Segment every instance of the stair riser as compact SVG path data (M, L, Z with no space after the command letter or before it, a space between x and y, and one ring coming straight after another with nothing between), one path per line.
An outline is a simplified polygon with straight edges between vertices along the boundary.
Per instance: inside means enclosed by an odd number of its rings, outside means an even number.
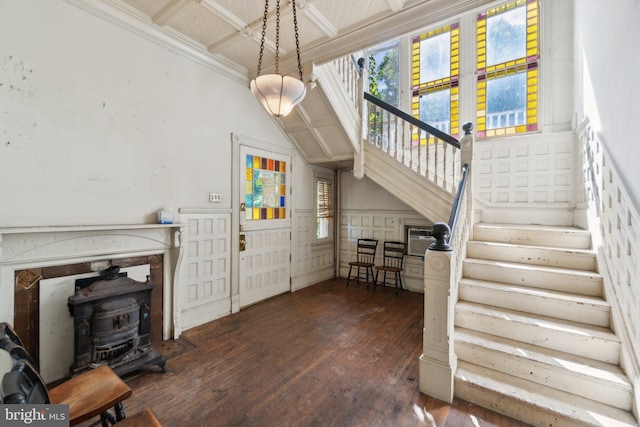
M567 272L552 272L530 268L519 268L514 266L510 266L488 263L477 263L472 260L467 259L464 263L463 270L463 277L468 278L533 287L577 294L593 296L602 296L602 278L595 273L592 275L578 275Z
M566 331L559 331L544 327L546 325L529 324L515 321L509 318L489 316L457 308L455 314L455 325L461 327L506 338L520 341L546 348L562 351L614 364L619 364L620 343Z
M590 249L591 245L591 239L589 234L581 231L574 232L570 231L561 231L531 230L506 227L497 228L493 227L485 228L477 225L474 229L474 240L538 246L545 246L565 248L586 249Z
M523 295L506 287L502 289L495 289L461 283L459 289L459 296L461 300L504 308L563 319L599 326L608 327L610 322L610 308L606 306L585 303L580 301L568 301L547 296Z
M487 389L461 380L456 376L454 382L454 388L456 397L494 411L537 427L583 427L586 425L579 420L561 416L551 411L535 407L529 403L520 399L516 396L506 395L497 391Z
M498 245L482 242L473 241L468 243L467 248L467 256L471 258L480 258L490 260L509 262L515 262L530 265L535 265L551 267L575 269L589 271L595 271L596 267L596 259L595 254L572 251L570 250L548 249L529 247L507 246Z
M565 369L561 366L553 366L526 358L500 352L468 343L456 341L456 354L459 360L465 361L527 380L604 403L627 411L631 411L632 401L632 394L629 387L613 382L601 380Z

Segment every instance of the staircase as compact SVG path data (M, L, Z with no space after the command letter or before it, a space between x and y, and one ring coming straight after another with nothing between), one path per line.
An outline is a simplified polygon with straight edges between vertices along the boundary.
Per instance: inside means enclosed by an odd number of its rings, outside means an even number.
M463 265L463 278L459 284L459 299L455 311L455 350L458 360L458 367L455 377L455 396L537 426L633 426L638 425L630 412L632 407L632 386L619 366L620 342L610 328L610 308L602 295L602 279L596 271L596 260L589 233L580 229L561 227L485 224L481 223L474 226L474 240L467 243L467 257Z
M569 227L481 224L474 225L473 240L468 242L454 318L454 349L457 359L454 387L456 397L537 426L638 426L632 412L634 388L620 367L621 342L611 330L611 308L603 297L603 280L598 273L595 253L591 249L591 235L583 230ZM344 170L362 155L362 173L427 218L442 220L449 216L461 166L460 155L447 144L415 144L416 128L388 112L366 104L354 108L358 74L344 71L350 67L344 61L338 64L338 74L332 64L315 68L319 77L314 95L281 124L308 162ZM359 107L382 118L379 123L369 124L368 141L360 146L355 133Z

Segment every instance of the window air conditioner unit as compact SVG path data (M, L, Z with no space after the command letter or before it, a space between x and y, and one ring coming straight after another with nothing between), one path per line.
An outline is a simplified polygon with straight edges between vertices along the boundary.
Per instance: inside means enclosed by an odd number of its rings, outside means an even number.
M417 256L424 256L427 249L431 243L435 242L435 239L432 235L431 228L409 228L408 233L408 237L407 254Z

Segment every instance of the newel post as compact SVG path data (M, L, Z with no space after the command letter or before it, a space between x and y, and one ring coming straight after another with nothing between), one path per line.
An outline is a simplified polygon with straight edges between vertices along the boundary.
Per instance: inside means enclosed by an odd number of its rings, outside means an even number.
M425 394L447 402L451 404L454 394L454 376L457 366L457 359L453 349L453 311L455 302L450 296L450 284L452 280L452 252L446 241L450 231L447 223L436 223L433 227L433 234L436 240L425 254L424 275L425 280L424 305L423 353L420 358L420 391Z
M354 154L354 164L353 171L355 178L360 179L364 178L364 161L365 163L364 145L368 139L368 116L366 104L364 98L364 94L368 88L368 71L365 65L365 59L361 57L358 61L358 70L359 74L358 87L358 108L360 115L361 126L360 127L360 140L359 151Z
M457 357L454 351L454 312L457 299L457 281L461 274L462 248L452 248L449 237L452 232L450 226L460 230L458 233L471 232L473 205L473 188L472 175L473 146L472 123L464 123L463 128L465 134L460 143L461 164L468 166L463 200L458 199L449 223L438 222L433 226L432 233L436 240L426 251L424 269L424 311L423 352L420 358L420 392L450 403L454 400L454 377L457 367ZM463 218L457 217L457 209L462 209Z

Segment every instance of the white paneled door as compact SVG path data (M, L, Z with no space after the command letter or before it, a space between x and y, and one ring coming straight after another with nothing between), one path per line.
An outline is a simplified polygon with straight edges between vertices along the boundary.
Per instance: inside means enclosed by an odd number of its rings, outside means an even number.
M239 252L239 305L243 307L290 290L291 229L290 210L290 185L291 155L259 149L242 145L240 149L239 181L240 199L239 221L240 225Z

